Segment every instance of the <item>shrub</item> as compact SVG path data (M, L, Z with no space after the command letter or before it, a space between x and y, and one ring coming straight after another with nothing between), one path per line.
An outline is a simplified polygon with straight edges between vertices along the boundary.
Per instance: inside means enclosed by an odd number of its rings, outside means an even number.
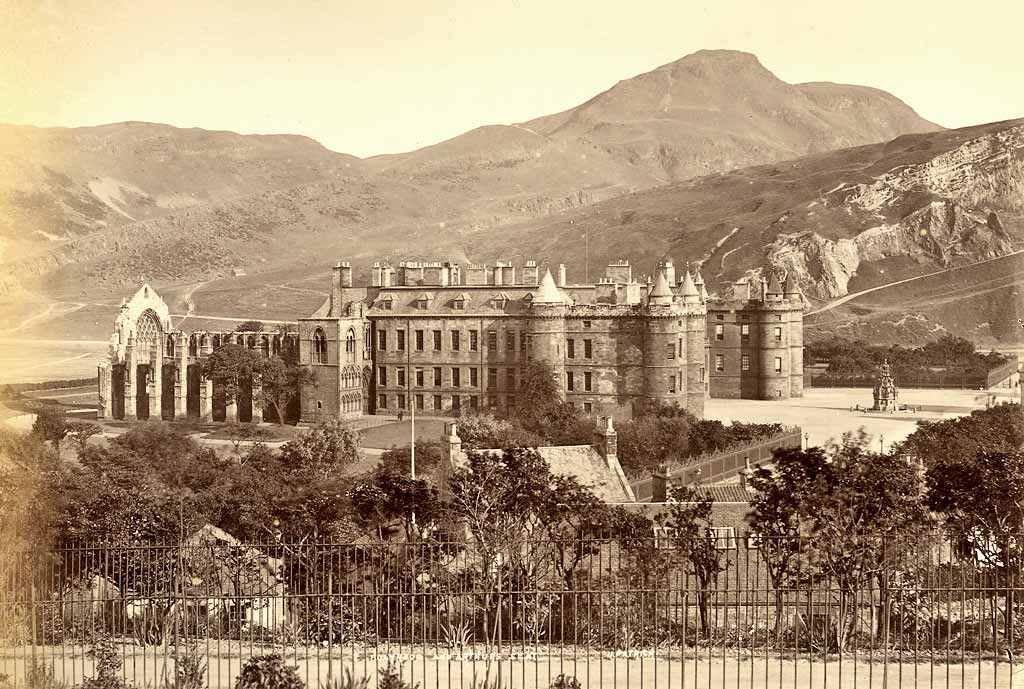
M131 683L125 681L119 674L123 665L123 661L119 654L118 646L110 638L101 638L87 652L88 656L94 658L96 665L96 677L86 679L75 689L128 689L132 687Z
M364 676L357 680L354 677L348 669L345 669L345 678L341 679L330 680L321 685L321 689L368 689L369 682L369 678Z
M234 689L304 689L304 684L297 671L297 666L285 666L283 657L279 654L270 654L262 656L255 656L247 660L243 666L235 683Z
M550 689L582 689L582 686L575 676L571 677L567 677L563 674L559 674L550 686Z
M378 689L418 689L419 684L411 685L402 680L392 660L388 666L380 671L380 678L378 685Z

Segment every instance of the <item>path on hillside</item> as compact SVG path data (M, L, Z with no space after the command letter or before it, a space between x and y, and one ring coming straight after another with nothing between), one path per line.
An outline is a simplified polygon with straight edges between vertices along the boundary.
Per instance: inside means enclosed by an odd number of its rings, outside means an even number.
M1024 248L1005 255L980 261L974 263L957 266L914 277L904 279L870 288L840 297L813 311L805 313L805 317L816 315L831 310L863 295L914 281L936 276L953 271L977 266L994 261L1005 259L1012 256L1024 253Z

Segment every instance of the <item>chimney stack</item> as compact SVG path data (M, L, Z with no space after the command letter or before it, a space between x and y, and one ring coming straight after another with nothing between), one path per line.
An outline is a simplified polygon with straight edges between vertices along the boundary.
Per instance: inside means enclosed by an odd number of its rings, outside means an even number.
M566 287L566 268L565 264L561 263L558 266L558 274L557 285L560 287Z

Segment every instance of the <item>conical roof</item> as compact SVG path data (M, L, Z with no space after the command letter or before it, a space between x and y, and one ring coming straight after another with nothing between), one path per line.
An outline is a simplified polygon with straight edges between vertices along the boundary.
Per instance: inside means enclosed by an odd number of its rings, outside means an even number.
M772 273L768 283L767 290L767 294L782 294L782 289L778 279L778 276L774 273Z
M681 294L684 298L687 297L699 296L699 292L689 270L687 270L684 277L681 289Z
M653 287L649 295L651 298L660 297L672 297L673 293L663 270L659 270Z
M786 278L783 290L785 294L793 294L799 292L799 287L794 272L790 271Z
M536 304L561 304L566 303L561 292L557 287L549 269L545 273L538 287L533 293L533 297L532 302Z

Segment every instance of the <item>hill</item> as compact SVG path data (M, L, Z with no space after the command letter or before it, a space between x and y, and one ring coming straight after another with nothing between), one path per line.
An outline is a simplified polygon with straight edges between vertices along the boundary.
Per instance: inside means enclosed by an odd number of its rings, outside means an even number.
M401 256L430 245L458 260L467 258L461 247L497 228L578 208L689 177L841 147L885 140L902 133L938 129L892 95L865 87L824 84L787 85L762 66L753 55L731 51L702 51L622 82L573 109L520 124L485 126L419 151L362 160L329 151L306 137L241 135L135 122L80 129L0 128L0 292L24 288L80 297L102 289L124 289L144 278L158 284L280 268L330 256Z

